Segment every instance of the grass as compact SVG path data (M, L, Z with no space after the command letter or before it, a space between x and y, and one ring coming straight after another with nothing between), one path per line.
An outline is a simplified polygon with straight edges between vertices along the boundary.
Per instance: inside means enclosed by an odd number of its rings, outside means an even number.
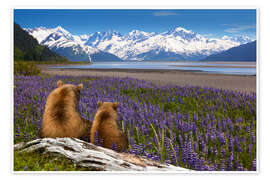
M41 70L39 65L68 65L85 64L89 64L89 62L81 61L71 62L73 61L24 61L16 60L18 61L14 61L14 75L21 75L28 76L39 75L41 74Z
M97 169L82 167L80 167L70 160L58 154L49 153L37 152L22 152L14 151L14 171L97 171L101 169Z
M40 68L38 68L34 62L29 62L19 61L15 61L14 64L14 75L23 75L28 76L39 75L41 71Z
M71 64L89 64L89 62L87 61L55 61L51 60L53 61L26 61L32 63L39 65L45 65L49 64L47 65L56 64L62 64L66 65Z

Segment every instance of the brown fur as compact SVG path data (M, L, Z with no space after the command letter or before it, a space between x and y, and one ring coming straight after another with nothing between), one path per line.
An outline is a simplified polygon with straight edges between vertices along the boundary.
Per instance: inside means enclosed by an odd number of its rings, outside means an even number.
M58 87L50 93L47 99L44 113L42 123L41 137L46 138L44 137L49 137L53 138L58 137L70 137L79 138L88 135L92 125L90 121L83 119L78 112L78 104L80 97L80 92L83 87L82 83L78 85L65 84L64 85L62 81L58 81L57 84Z
M118 104L117 102L111 103L113 102L100 102L99 100L98 105L98 110L95 116L91 130L90 135L90 142L94 144L95 143L95 134L97 131L98 135L98 141L101 142L103 147L112 149L113 144L117 145L116 146L116 149L118 152L126 150L128 147L128 139L126 135L121 131L118 128L116 120L117 120L117 110Z

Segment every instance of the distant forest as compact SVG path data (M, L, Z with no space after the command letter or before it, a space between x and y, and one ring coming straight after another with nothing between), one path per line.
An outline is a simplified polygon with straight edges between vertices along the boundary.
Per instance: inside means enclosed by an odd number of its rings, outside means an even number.
M61 56L56 53L51 51L48 47L40 45L36 39L30 35L18 25L19 24L14 23L14 60L17 61L68 61L66 57Z

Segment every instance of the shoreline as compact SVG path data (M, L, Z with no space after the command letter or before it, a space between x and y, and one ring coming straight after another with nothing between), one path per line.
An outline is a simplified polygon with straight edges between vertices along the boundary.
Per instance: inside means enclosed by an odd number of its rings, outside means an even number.
M169 66L182 67L200 67L215 68L256 68L256 66L249 65L245 66L233 65L220 66L214 65L171 65Z
M193 86L210 87L229 90L237 91L247 93L256 93L256 75L241 75L219 74L209 73L201 71L185 70L166 70L144 69L77 69L67 68L63 69L57 68L47 68L52 66L50 65L44 65L40 66L42 74L59 75L84 76L111 77L125 78L126 77L134 78L148 81L152 82L158 85L168 85L166 84L184 86L186 85Z

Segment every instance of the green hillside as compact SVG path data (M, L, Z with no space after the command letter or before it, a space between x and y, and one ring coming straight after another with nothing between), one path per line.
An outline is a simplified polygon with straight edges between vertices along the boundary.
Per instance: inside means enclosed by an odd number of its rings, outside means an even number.
M36 39L30 35L18 25L19 24L14 23L14 60L17 61L60 61L58 62L68 61L66 58L61 56L56 53L51 51L48 47L40 45Z

